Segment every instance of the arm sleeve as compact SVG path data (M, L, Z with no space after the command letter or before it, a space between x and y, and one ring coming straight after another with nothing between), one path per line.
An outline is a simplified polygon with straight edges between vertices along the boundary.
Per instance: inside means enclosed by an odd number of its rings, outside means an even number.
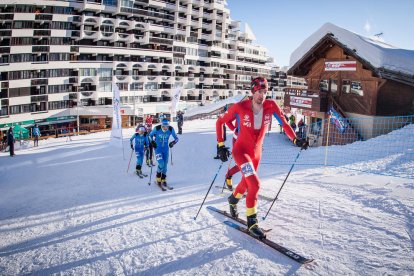
M225 123L230 130L233 131L236 129L236 121L234 120L235 121L230 121Z
M273 102L272 111L274 116L278 121L279 123L283 128L285 132L289 139L293 142L296 137L296 135L289 123L287 121L285 117L280 108L275 101L271 101Z
M130 139L130 143L132 144L132 140L133 141L135 137L135 133Z
M148 138L150 142L154 140L153 137L154 136L156 132L156 128L153 128L155 129L151 129L153 130L149 133Z
M177 143L179 139L177 136L175 131L173 127L171 130L172 135L174 139L175 143Z
M223 126L225 123L230 122L236 119L237 104L234 104L229 108L227 112L226 112L217 119L216 124L216 128L217 140L219 144L222 143L224 143L224 139Z

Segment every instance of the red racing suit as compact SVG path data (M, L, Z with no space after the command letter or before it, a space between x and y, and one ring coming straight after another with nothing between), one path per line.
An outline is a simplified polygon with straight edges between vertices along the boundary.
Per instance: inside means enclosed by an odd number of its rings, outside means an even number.
M245 100L230 107L226 113L217 119L216 128L217 140L219 144L223 142L223 136L222 129L223 124L236 120L236 126L239 131L238 138L233 147L232 153L234 159L242 174L242 179L233 193L236 198L240 199L247 189L246 203L247 211L246 209L247 217L257 213L257 199L260 183L257 173L258 166L261 159L264 136L272 119L272 114L276 118L290 140L293 141L296 137L295 133L286 120L280 108L274 100L265 100L263 104L263 110L262 123L260 129L254 130L254 118L252 104L252 100Z

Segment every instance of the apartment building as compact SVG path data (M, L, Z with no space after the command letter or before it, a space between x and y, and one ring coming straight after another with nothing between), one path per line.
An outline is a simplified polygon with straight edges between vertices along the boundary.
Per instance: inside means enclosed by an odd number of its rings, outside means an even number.
M112 115L112 83L116 83L121 92L122 113L124 126L130 126L144 114L169 113L171 95L176 87L182 87L180 110L207 101L249 93L251 78L258 75L270 78L269 58L264 47L255 44L251 35L241 30L240 22L231 19L226 0L78 0L65 1L27 0L1 0L0 7L0 128L4 129L11 125L30 126L37 122L44 130L76 125L78 117L81 125L95 125L109 128Z

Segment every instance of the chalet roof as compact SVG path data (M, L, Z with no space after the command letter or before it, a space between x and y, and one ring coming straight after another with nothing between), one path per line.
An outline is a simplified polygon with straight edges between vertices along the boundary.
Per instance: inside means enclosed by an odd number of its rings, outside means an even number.
M309 63L309 59L313 54L316 49L323 49L323 44L329 41L336 43L346 50L347 54L351 55L358 59L365 65L369 67L379 76L388 79L392 79L412 85L414 85L414 50L401 49L383 42L359 35L330 23L326 23L318 30L310 36L291 54L290 61L291 68L288 73L302 76L306 74L305 70L299 68Z

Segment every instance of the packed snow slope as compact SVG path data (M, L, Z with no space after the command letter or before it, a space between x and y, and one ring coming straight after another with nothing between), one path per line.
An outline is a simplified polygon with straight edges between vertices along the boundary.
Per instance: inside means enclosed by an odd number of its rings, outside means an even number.
M301 266L263 244L225 225L225 218L203 207L197 219L193 219L221 163L213 158L216 148L213 120L199 120L185 123L179 143L173 148L173 164L169 164L168 181L175 190L163 192L152 183L148 185L148 178L140 179L133 173L134 157L128 174L127 169L130 153L128 138L133 134L132 130L125 131L125 159L121 149L108 145L109 132L74 137L70 143L63 138L40 141L38 148L29 147L18 150L13 158L2 152L0 156L0 275L33 274L44 275L58 273L64 275L322 275L408 275L414 272L414 183L412 179L366 174L341 168L331 168L300 166L295 167L266 220L260 222L261 227L274 229L268 233L268 238L289 248L306 257L314 258L315 262L306 266ZM275 196L291 165L262 164L258 172L262 182L258 209L261 218L272 203L265 198ZM227 210L226 197L214 185L222 185L228 164L225 162L205 203ZM292 146L282 134L274 132L265 137L265 151L272 151L272 144L285 145L285 149L297 154L298 148ZM391 166L395 160L376 158L364 162L365 167ZM300 158L304 158L308 155L324 154L324 148L312 148L302 152ZM238 205L244 215L244 200ZM407 137L413 133L408 127L406 133ZM368 141L359 144L361 150ZM151 170L145 166L144 171L149 174ZM233 178L237 184L239 174Z

